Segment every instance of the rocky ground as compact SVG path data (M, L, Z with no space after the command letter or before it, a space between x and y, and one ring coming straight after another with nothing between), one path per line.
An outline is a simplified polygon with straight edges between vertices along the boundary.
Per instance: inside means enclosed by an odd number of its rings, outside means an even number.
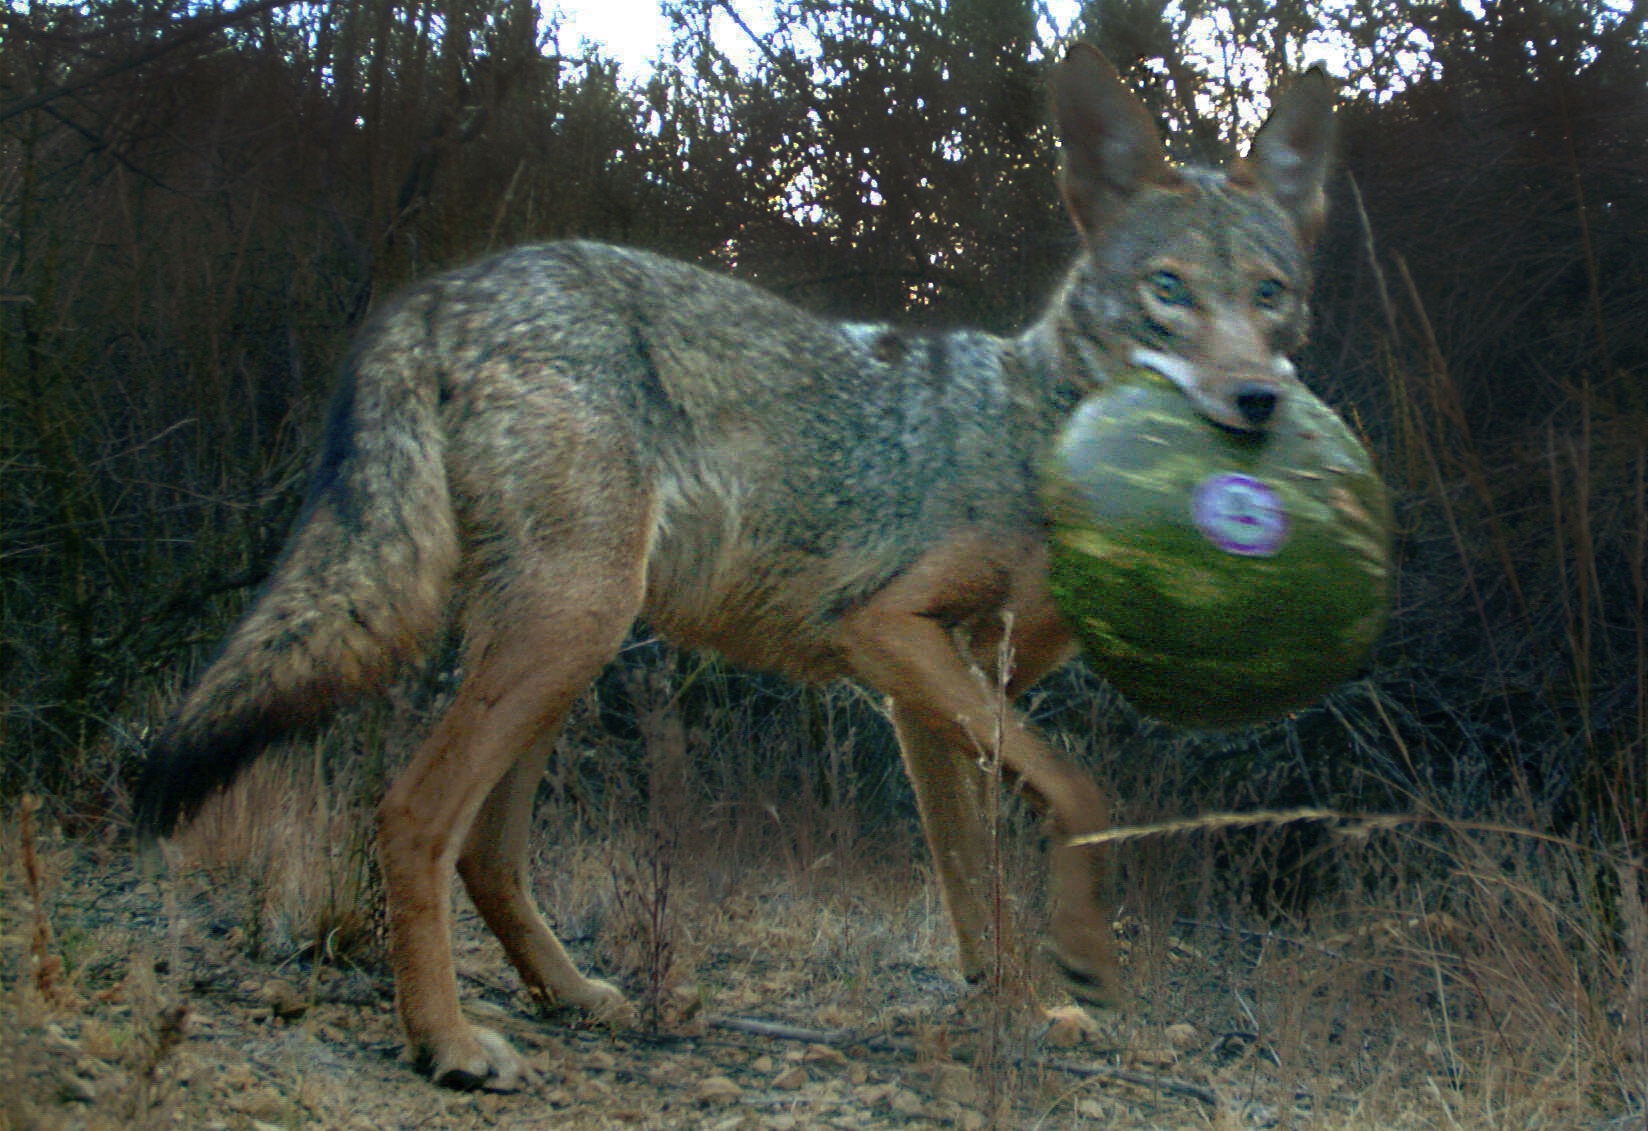
M913 846L904 843L844 870L825 860L803 876L790 861L718 861L672 883L667 946L637 945L616 904L555 915L580 962L620 981L652 1011L649 1023L623 1033L587 1028L575 1016L536 1013L472 914L460 913L458 952L467 1010L525 1051L538 1077L518 1094L458 1094L435 1089L401 1063L387 970L371 957L346 958L254 931L245 880L185 865L162 883L137 873L127 846L39 833L23 853L13 824L4 839L0 965L0 1131L124 1128L387 1130L403 1128L650 1129L1106 1128L1407 1127L1643 1128L1626 1100L1606 1111L1607 1088L1561 1086L1578 1068L1557 1065L1543 1082L1461 1060L1467 1044L1424 1022L1404 989L1370 1006L1367 955L1334 965L1325 946L1189 925L1165 937L1138 923L1122 923L1139 998L1133 1009L1096 1023L1068 1008L1026 1016L962 993L953 979L946 930ZM612 882L567 883L573 872L604 869L600 851L546 860L546 907L559 889L597 893ZM1483 1091L1497 1091L1501 1124Z

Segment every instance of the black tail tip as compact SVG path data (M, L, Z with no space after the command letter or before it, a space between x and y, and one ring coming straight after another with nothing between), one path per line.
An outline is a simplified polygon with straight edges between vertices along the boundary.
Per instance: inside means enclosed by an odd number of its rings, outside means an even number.
M185 714L168 726L150 746L135 789L132 815L134 832L140 843L170 837L197 814L208 800L231 785L272 743L292 732L298 723L257 708L236 712Z
M134 835L141 845L172 837L193 817L211 796L226 787L249 760L243 733L202 739L175 725L163 733L150 747L134 791L132 818Z
M182 823L185 815L185 806L173 784L173 776L165 772L166 761L161 750L151 752L139 778L133 800L132 823L134 836L139 845L148 846L173 835Z

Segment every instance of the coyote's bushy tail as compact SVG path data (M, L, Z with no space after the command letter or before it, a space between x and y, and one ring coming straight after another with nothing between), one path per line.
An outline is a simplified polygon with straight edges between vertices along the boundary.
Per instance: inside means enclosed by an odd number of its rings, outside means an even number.
M442 620L457 556L456 527L448 491L438 407L438 384L420 342L398 340L397 329L414 336L418 320L403 316L385 319L365 346L355 354L333 408L325 445L306 507L265 589L150 749L135 798L135 822L141 836L167 835L242 771L273 741L297 729L315 725L341 703L382 686L400 663L418 652Z

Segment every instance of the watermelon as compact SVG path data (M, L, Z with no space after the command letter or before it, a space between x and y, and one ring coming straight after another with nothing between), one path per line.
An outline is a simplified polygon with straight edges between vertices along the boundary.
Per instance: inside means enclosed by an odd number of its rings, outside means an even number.
M1237 433L1206 420L1174 385L1152 370L1128 366L1110 385L1086 398L1060 429L1039 471L1039 490L1049 533L1051 590L1093 667L1141 711L1170 723L1197 727L1233 727L1258 722L1306 705L1359 671L1387 618L1390 589L1390 504L1367 450L1332 411L1301 386L1291 389L1265 433Z

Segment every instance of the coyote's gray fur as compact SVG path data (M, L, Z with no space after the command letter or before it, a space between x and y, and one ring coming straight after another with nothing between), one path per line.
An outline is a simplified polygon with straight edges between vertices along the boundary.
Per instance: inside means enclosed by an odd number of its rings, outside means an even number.
M460 691L382 803L378 831L399 1012L411 1056L443 1084L510 1088L524 1069L504 1040L462 1018L448 932L452 868L531 990L616 1019L626 1010L617 989L577 973L533 904L526 868L531 803L555 729L640 616L673 640L807 680L852 677L886 694L968 979L984 973L990 926L980 753L998 743L1003 771L1049 819L1051 950L1078 999L1106 1004L1120 993L1098 852L1066 842L1106 826L1105 797L1014 717L998 736L991 659L1010 623L1013 696L1074 654L1071 632L1049 598L1033 471L1043 447L1076 403L1124 360L1154 367L1176 382L1208 418L1231 428L1260 431L1297 384L1288 357L1305 335L1310 248L1320 225L1333 110L1326 77L1314 70L1282 95L1247 156L1218 171L1170 166L1150 116L1096 50L1077 45L1056 69L1053 86L1064 155L1061 188L1084 245L1043 316L1017 337L826 322L733 279L640 252L581 242L520 248L427 281L375 316L351 357L309 503L269 584L154 746L138 799L140 827L167 833L279 735L321 719L340 701L376 689L456 611L466 638Z

